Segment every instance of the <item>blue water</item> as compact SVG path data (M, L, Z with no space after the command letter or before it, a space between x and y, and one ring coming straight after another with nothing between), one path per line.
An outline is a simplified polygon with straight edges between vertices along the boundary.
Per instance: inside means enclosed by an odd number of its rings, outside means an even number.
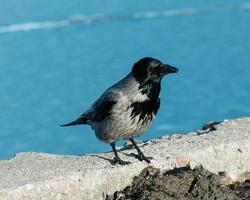
M110 146L97 140L90 127L84 126L62 128L58 125L70 121L77 117L107 88L129 72L132 64L141 57L152 56L179 68L181 73L167 77L163 80L161 97L162 101L160 112L151 129L141 139L149 139L168 134L191 131L199 128L207 121L250 116L250 94L249 90L250 86L250 1L232 0L189 1L181 0L160 1L128 0L93 1L76 0L72 1L64 0L21 0L1 0L0 13L0 147L0 159L6 159L21 151L37 151L61 154L69 154L78 155L84 153L92 153L110 150Z

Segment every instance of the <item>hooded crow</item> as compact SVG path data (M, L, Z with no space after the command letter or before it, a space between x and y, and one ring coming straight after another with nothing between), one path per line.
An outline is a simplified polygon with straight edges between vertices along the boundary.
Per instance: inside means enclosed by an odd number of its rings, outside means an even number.
M137 145L133 138L142 135L147 131L156 115L160 105L160 98L159 98L161 87L161 81L164 75L171 73L177 73L178 69L172 66L163 63L156 59L147 57L141 59L133 65L131 72L121 80L109 88L91 105L89 109L85 112L76 120L70 123L61 126L68 126L86 124L90 125L95 132L97 138L105 142L110 144L115 155L114 159L114 163L118 163L122 165L128 164L131 162L124 161L119 157L115 145L117 140L130 140L136 149L138 153L137 155L133 154L141 161L150 162L149 158L144 155Z

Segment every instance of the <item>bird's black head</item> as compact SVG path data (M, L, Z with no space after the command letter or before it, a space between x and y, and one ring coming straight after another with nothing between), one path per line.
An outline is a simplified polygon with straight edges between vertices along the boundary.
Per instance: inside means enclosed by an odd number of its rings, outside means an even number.
M153 58L147 57L145 57L135 63L132 69L132 73L136 80L140 82L148 81L157 82L159 83L164 75L171 73L177 73L178 71L178 69L167 64L164 64L162 63L158 60Z

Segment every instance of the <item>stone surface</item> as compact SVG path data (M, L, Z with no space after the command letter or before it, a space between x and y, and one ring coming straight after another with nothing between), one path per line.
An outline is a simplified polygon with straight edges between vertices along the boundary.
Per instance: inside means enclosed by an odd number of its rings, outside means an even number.
M128 147L124 148L120 153L122 159L130 161L132 164L127 166L111 165L110 161L113 157L113 153L108 153L80 156L64 156L41 153L20 153L11 159L0 161L0 199L23 200L33 199L37 200L42 199L57 199L74 200L85 199L83 200L93 199L97 200L104 199L107 193L110 194L125 187L131 183L134 176L140 174L138 173L149 164L137 160L128 155L136 150ZM138 144L145 155L154 157L150 165L162 169L171 169L175 167L181 167L190 164L191 167L201 164L208 170L215 173L225 173L229 178L225 181L242 180L250 176L250 118L243 118L235 120L226 120L222 123L214 125L206 129L184 135L179 135L167 136Z

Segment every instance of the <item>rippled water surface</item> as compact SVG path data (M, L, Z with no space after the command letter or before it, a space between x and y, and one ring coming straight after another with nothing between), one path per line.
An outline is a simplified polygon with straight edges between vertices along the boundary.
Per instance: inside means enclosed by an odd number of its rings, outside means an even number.
M167 134L186 132L200 128L207 121L250 116L250 108L249 104L250 96L250 41L250 2L246 1L221 0L199 1L176 1L114 0L106 1L96 0L90 1L80 0L70 1L64 0L44 1L32 0L1 0L0 13L0 144L0 158L7 158L21 151L39 151L53 153L78 155L84 153L91 153L110 150L110 146L97 140L90 128L86 126L62 128L58 125L73 120L81 114L105 89L128 73L133 63L140 58L146 56L151 56L176 66L180 69L180 73L167 77L163 80L161 97L162 101L160 112L151 129L141 139L148 139Z

